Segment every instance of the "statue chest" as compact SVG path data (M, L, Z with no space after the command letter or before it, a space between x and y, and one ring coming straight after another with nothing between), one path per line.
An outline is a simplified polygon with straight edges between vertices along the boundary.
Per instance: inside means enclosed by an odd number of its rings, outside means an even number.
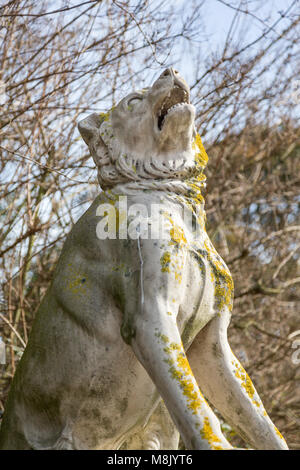
M184 286L185 291L184 300L181 305L177 320L182 336L183 342L186 346L191 343L198 332L216 315L221 315L224 310L232 311L233 293L233 281L229 270L225 263L215 249L209 239L205 231L205 237L200 241L194 243L189 248L185 264L186 268L186 274Z

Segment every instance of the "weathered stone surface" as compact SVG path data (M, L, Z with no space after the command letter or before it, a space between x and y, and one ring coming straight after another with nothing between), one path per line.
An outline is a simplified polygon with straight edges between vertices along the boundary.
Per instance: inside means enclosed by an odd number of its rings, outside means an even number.
M98 167L99 181L104 190L73 228L64 245L52 283L39 308L30 337L12 384L0 434L0 449L177 449L179 431L188 449L232 449L221 431L219 421L203 397L202 392L254 449L286 449L286 443L269 418L251 381L229 347L226 334L232 307L233 283L228 269L213 247L205 231L205 217L201 189L205 179L202 172L208 159L200 139L194 132L194 108L189 102L189 88L174 69L167 69L150 89L130 94L107 114L90 116L79 123L79 129ZM143 213L143 223L136 225L136 213ZM161 231L157 232L158 219L164 221ZM104 221L111 233L105 239Z

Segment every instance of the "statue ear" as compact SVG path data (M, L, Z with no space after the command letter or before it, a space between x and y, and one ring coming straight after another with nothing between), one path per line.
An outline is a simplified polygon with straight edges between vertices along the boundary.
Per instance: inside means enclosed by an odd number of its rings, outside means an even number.
M78 128L81 135L83 139L88 146L95 163L99 168L104 165L106 165L110 162L108 149L101 137L99 130L104 118L95 113L89 116L78 123Z
M102 125L103 120L97 113L93 113L86 118L82 120L78 123L78 128L81 135L83 139L88 146L90 146L91 142L94 138L98 139L99 137L99 130L101 123Z

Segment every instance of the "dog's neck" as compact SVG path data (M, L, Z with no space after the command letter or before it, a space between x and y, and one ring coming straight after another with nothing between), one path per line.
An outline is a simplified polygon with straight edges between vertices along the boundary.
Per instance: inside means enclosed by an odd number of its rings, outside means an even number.
M101 188L105 190L108 189L125 191L125 188L138 190L153 189L170 191L179 194L197 192L204 186L205 177L203 171L206 165L208 158L199 135L197 134L191 147L191 151L169 156L168 159L162 156L137 158L116 148L112 131L110 117L101 124L100 132L101 138L105 144L107 151L103 158L99 158L102 164L98 165L98 177Z

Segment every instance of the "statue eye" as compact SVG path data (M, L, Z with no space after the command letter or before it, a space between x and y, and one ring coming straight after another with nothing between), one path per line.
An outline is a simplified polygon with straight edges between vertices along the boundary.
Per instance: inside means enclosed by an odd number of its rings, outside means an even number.
M135 105L143 100L143 97L136 96L128 100L127 105L128 109L131 110L132 110L132 109Z

